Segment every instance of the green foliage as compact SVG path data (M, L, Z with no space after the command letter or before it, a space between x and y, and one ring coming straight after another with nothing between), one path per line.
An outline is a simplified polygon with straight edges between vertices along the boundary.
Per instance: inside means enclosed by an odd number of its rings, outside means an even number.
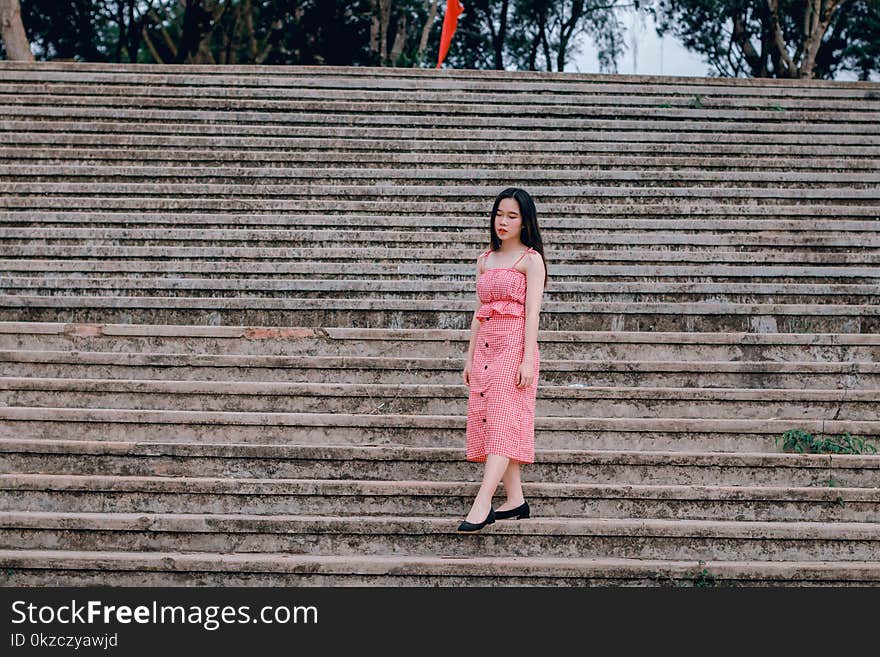
M838 481L831 475L827 481L826 479L825 485L830 488L834 488L840 486L842 482ZM842 496L838 496L834 498L833 503L842 508L846 508L846 503Z
M379 53L379 42L372 37L378 14L373 0L223 0L130 2L125 0L20 0L23 22L37 59L102 62L254 64L434 66L446 4L440 0L393 0L385 28L386 53ZM626 49L622 9L632 8L654 14L659 34L673 33L688 49L704 58L712 74L727 76L783 77L791 74L774 43L766 0L676 0L548 2L544 0L468 0L445 63L448 67L477 69L564 70L582 48L594 49L603 72L614 72ZM832 17L816 56L813 72L817 78L831 78L840 72L853 72L866 81L880 72L880 0L844 0ZM789 55L796 58L804 43L804 0L779 0L783 35ZM428 35L424 53L419 53L424 28ZM432 1L439 8L427 26ZM390 46L400 37L397 52ZM0 59L5 55L0 41Z
M111 62L233 64L435 67L445 9L443 0L393 0L381 27L375 0L201 0L195 3L178 0L152 0L148 3L123 0L20 0L24 25L37 59ZM461 17L445 63L449 67L476 69L565 70L586 40L596 50L602 69L616 72L616 64L624 51L624 27L618 16L625 3L585 0L573 2L547 2L543 0L469 0ZM421 52L424 31L428 37ZM379 32L385 35L384 48Z
M708 571L708 569L704 568L696 574L693 579L693 586L697 588L717 587L717 582L715 576Z
M856 72L864 81L880 72L880 3L876 0L843 0L833 13L821 39L812 67L802 68L809 38L804 26L816 25L805 16L806 0L778 0L779 16L784 52L777 46L775 36L775 21L767 0L651 0L648 9L654 15L659 35L671 34L678 38L687 49L702 56L716 75L731 77L800 77L806 71L819 79L833 79L837 72Z
M75 59L98 62L113 61L113 52L109 45L118 42L118 29L113 34L113 26L108 18L104 7L98 8L96 0L68 0L62 3L55 0L20 0L22 22L37 59Z
M795 428L774 439L777 446L782 442L783 451L800 453L839 454L877 454L877 448L865 439L848 433L837 436L827 436L819 439L803 429Z
M651 578L660 586L666 587L689 588L709 588L722 586L716 575L710 572L705 566L705 562L699 561L700 570L692 574L677 578L665 572L660 571L654 574ZM731 581L724 586L734 586Z
M831 71L840 70L850 71L857 74L860 80L869 80L872 74L880 71L880 3L876 0L848 0L843 6L818 56L820 66Z

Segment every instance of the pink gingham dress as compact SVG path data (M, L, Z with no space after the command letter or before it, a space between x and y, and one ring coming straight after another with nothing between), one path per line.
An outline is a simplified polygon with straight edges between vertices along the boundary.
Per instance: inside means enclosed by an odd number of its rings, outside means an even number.
M476 313L480 324L471 368L466 435L466 457L468 461L483 462L488 454L497 454L525 463L534 463L534 415L540 356L536 346L534 364L535 380L529 388L521 389L516 387L516 377L524 355L525 322L526 275L514 268L524 256L538 253L530 247L512 267L486 269L477 280L477 293L482 304Z

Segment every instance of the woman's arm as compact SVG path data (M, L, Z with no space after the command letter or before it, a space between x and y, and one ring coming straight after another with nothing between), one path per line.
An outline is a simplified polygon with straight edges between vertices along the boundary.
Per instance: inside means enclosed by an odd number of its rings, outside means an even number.
M543 260L540 256L530 254L526 261L527 292L525 306L525 333L523 362L532 363L534 359L537 347L537 338L544 283L545 271Z
M477 335L479 331L480 323L477 317L477 313L482 303L477 292L477 304L473 316L471 326L471 333L468 352L466 359L466 363L472 362L475 349ZM483 256L481 255L477 260L475 282L475 284L482 272Z

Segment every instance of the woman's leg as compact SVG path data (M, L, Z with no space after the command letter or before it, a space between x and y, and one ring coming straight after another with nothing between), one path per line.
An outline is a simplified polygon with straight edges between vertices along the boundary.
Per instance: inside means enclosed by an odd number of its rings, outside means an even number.
M508 466L510 459L502 455L489 454L486 459L482 484L471 509L466 518L467 523L479 524L485 520L491 507L491 502L497 487Z
M509 510L518 507L524 503L524 497L522 489L521 480L520 462L515 460L511 459L502 479L506 496L506 501L495 510Z

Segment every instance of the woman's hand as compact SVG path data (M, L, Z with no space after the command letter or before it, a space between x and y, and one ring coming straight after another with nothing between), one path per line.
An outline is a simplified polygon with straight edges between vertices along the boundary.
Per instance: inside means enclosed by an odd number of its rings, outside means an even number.
M534 373L534 363L522 362L519 368L516 381L516 385L518 388L525 389L529 388L533 383L535 378Z
M467 359L465 362L464 368L462 373L464 385L469 386L470 382L471 366L472 364L470 359Z

